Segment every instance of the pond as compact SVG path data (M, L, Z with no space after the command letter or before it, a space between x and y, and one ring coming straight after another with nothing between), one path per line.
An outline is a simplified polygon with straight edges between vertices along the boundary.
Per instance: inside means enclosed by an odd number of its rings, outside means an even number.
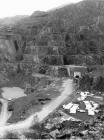
M25 94L24 93L24 89L22 89L18 87L5 87L1 88L3 92L2 93L3 98L8 99L6 100L10 100L18 98L25 96L27 95Z

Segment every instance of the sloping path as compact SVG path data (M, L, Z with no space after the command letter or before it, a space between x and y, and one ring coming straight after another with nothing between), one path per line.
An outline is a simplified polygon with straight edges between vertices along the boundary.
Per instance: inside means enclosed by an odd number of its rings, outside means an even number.
M0 124L0 138L3 138L8 132L17 133L22 135L22 134L27 131L25 130L29 130L29 128L35 124L35 123L43 121L46 117L62 104L69 96L70 95L73 93L74 89L73 84L73 80L69 79L63 82L62 88L60 96L59 96L48 104L44 106L43 107L41 111L37 112L34 114L30 116L30 117L23 121L17 122L19 123L10 124L6 124L6 122L8 119L8 114L7 107L8 103L7 105L4 100L4 103L2 98L1 100L2 104L3 104L2 109L0 116L0 118L5 122L3 122L0 121L1 124L2 123L2 125Z

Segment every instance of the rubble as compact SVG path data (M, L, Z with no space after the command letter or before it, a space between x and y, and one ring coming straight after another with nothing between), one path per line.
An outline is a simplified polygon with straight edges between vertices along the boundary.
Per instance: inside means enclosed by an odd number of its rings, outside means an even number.
M93 102L94 101L82 101L85 103L86 107L86 108L88 111L88 115L94 115L96 114L94 113L99 111L95 109L98 107L98 104ZM92 102L93 106L91 104Z
M66 110L71 114L76 114L76 118L77 118L77 114L76 113L78 112L83 113L82 115L82 117L85 112L86 113L90 116L94 116L95 114L99 112L99 110L97 108L99 107L99 103L98 102L97 103L95 99L96 95L94 98L94 94L90 94L89 92L81 92L79 93L78 93L76 97L76 101L75 102L71 102L65 105L64 103L63 108L65 110ZM99 99L101 102L101 97L100 99L97 95L98 98L96 99Z
M88 92L82 92L81 91L80 96L81 97L77 98L78 101L82 101L85 100L88 94Z

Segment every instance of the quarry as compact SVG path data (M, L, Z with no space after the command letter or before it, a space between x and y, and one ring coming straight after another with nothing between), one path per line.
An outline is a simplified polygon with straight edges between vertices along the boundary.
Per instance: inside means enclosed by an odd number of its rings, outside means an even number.
M29 16L23 17L21 21L15 22L12 18L12 24L2 25L0 20L0 139L58 139L81 140L85 139L92 140L100 140L104 139L104 44L104 16L103 18L104 5L103 1L91 0L85 0L75 4L69 5L46 12L38 11Z

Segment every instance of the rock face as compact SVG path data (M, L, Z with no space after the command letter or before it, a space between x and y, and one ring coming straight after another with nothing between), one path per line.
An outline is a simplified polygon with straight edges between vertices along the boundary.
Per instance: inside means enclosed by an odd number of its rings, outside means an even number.
M3 38L5 39L0 39L0 57L2 60L5 59L9 60L14 59L16 52L15 44L14 44L13 40L9 39L7 39Z

